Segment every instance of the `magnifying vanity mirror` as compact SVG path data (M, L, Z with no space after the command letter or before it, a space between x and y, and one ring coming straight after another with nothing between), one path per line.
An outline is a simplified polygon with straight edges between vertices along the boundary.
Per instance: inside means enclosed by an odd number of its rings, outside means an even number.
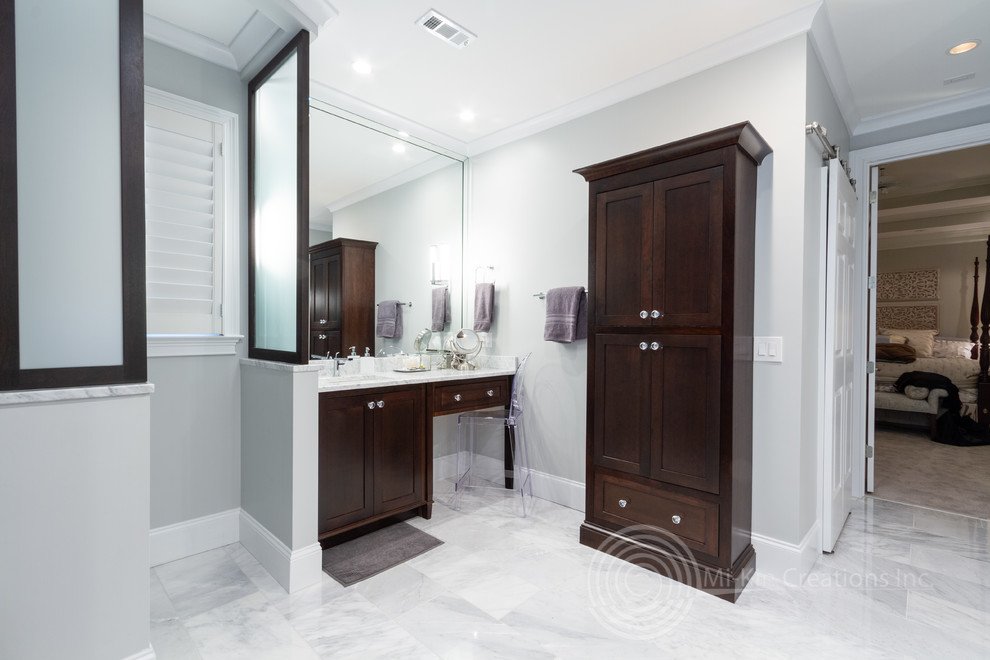
M460 370L471 370L477 367L469 361L480 353L484 342L474 330L464 328L460 330L449 339L448 344L453 355L451 362L451 367Z
M355 343L360 354L367 345L375 356L423 352L444 347L447 334L463 324L462 247L464 159L458 155L312 98L310 104L310 246L334 239L374 242L374 304L386 300L399 300L404 334L398 338L370 337L366 340L345 340L343 350ZM449 287L450 321L443 331L421 338L417 329L432 326L432 294L437 285ZM449 264L450 280L441 284L434 283L431 258L439 245L449 246L445 251Z

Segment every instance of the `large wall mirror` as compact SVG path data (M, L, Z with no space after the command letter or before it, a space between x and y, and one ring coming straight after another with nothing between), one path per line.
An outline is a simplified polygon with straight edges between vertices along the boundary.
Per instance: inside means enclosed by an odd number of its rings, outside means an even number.
M375 338L374 354L414 353L414 342L420 330L431 327L433 290L447 285L450 299L450 319L443 332L433 332L432 347L439 347L450 331L457 331L463 324L462 248L465 174L465 159L458 155L312 98L310 104L310 245L339 238L378 242L375 252L375 303L397 299L401 305L403 330L401 338Z

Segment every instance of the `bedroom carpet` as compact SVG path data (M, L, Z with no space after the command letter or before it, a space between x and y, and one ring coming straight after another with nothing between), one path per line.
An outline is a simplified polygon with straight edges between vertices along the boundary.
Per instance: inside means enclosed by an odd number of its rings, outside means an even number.
M877 428L875 436L876 446L875 481L874 497L892 501L921 506L990 520L990 446L960 447L940 444L929 440L925 432L919 432Z

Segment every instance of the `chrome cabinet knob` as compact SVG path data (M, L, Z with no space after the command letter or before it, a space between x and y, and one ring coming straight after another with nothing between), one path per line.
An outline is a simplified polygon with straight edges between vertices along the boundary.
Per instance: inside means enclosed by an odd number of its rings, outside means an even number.
M640 342L639 346L640 350L647 350L648 346L649 345L645 342Z
M645 319L649 318L649 314L646 310L642 310L639 314L640 318Z
M651 318L656 319L660 317L661 313L657 310L653 310L650 314Z
M319 322L321 324L326 324L327 322L327 320L325 319L320 319Z
M376 405L377 405L378 408L383 408L385 404L383 400L379 400Z
M324 334L320 334L319 336L318 334L318 339L323 340L324 340L328 337Z
M462 400L462 396L461 394L457 394L453 397L454 399L454 400L459 402L460 401Z
M681 516L677 515L673 515L672 518L672 522L675 524L680 524L681 520Z
M660 349L661 345L657 342L655 341L650 344L650 348L655 351Z
M625 508L628 504L627 500L621 498L618 502L620 508Z
M489 390L488 389L487 394L489 397L493 397L494 395L494 390Z
M368 408L373 410L375 408L375 404L373 401L369 401L367 404L367 406Z

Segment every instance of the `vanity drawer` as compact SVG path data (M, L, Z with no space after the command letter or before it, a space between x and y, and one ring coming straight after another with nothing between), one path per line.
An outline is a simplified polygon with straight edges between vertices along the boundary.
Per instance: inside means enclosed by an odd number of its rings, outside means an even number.
M434 414L442 414L467 410L474 410L482 408L508 405L510 396L509 387L510 380L506 378L479 381L467 380L456 383L436 385L434 389Z
M625 526L636 525L650 525L679 536L689 548L699 550L711 555L718 555L718 504L683 495L652 489L633 482L598 473L596 477L596 492L601 494L595 505L595 516L612 523Z

